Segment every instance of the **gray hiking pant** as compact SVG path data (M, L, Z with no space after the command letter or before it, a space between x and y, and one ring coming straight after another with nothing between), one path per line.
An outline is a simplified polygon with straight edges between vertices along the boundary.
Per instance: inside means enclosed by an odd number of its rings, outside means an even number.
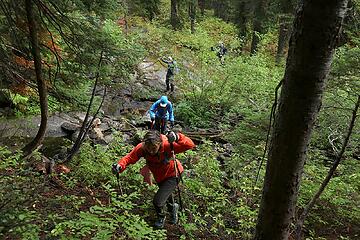
M174 204L175 203L173 193L174 193L177 186L178 180L176 177L171 177L167 179L166 179L160 183L158 183L159 188L153 199L153 203L158 217L165 217L165 214L164 207L166 203L169 212L172 212Z

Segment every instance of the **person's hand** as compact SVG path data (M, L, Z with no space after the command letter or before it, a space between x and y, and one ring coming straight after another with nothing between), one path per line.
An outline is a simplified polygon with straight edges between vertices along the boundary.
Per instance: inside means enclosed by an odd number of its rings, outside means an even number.
M174 121L171 121L170 123L170 127L173 128L174 128Z
M152 117L150 118L152 122L156 121L154 120L156 119Z
M178 134L174 133L176 132L170 131L169 131L167 135L168 141L170 143L177 142L179 138Z
M122 168L121 167L118 163L113 163L112 166L112 171L114 175L119 174L119 172L120 172Z

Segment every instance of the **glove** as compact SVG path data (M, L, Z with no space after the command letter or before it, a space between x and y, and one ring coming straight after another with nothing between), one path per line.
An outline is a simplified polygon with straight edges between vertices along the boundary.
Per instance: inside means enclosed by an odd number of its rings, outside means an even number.
M169 132L168 132L167 136L169 144L170 143L177 142L179 138L178 134L174 133L176 132L171 131Z
M114 175L119 174L119 172L120 172L122 168L121 167L118 163L113 163L112 166L112 171Z
M171 121L170 123L170 127L173 128L174 128L174 121Z
M155 118L150 118L152 122L155 121Z

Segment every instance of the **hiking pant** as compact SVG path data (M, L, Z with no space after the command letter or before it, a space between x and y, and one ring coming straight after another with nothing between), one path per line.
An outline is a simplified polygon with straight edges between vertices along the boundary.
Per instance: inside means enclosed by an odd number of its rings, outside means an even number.
M165 213L164 209L165 203L167 206L168 212L172 212L174 204L175 203L173 193L175 190L177 186L179 179L175 177L170 177L159 183L158 184L159 189L158 190L154 197L153 202L156 212L158 217L165 217Z
M165 134L167 121L166 119L158 118L160 117L155 117L154 129L159 131L161 134Z
M219 59L221 64L224 64L224 59L225 55L224 54L220 54L219 52L218 57Z
M173 74L169 74L169 72L166 76L166 89L167 91L171 90L172 93L174 90L174 83L173 85L174 76Z

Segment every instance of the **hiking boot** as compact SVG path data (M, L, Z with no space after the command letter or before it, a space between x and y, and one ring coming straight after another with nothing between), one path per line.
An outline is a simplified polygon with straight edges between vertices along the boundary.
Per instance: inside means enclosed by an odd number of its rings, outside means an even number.
M174 203L174 205L170 213L170 223L173 224L177 224L178 220L178 213L179 205L176 203Z
M165 218L167 217L160 217L155 221L154 226L155 228L160 229L164 228L165 222Z

